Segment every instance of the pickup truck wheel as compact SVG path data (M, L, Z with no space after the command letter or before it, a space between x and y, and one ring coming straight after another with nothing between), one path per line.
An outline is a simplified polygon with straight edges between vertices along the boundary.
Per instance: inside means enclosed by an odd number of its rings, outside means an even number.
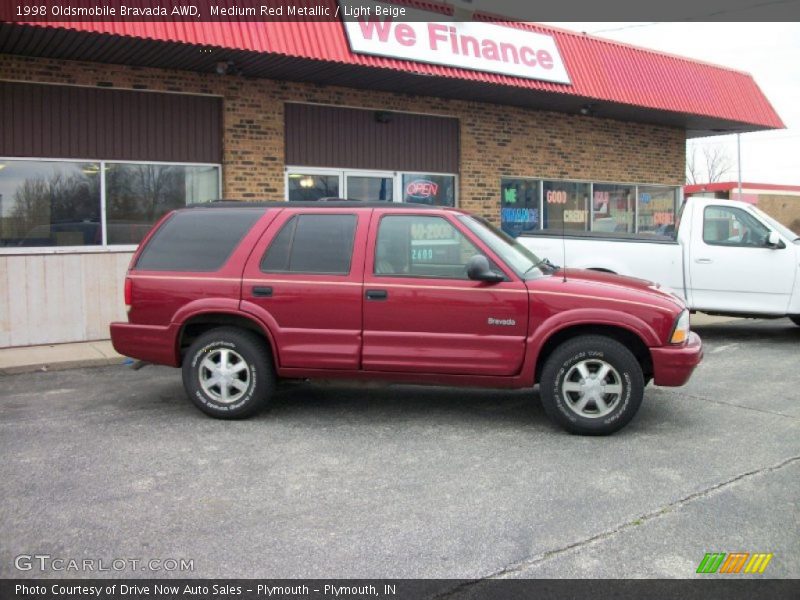
M644 379L641 366L627 347L608 337L588 335L571 339L556 348L544 365L540 381L540 394L544 408L550 418L571 433L590 435L607 435L618 431L634 417L642 402L644 390Z
M182 369L184 387L189 397L198 408L210 416L226 419L246 418L254 414L266 405L274 390L275 378L271 359L263 341L252 332L230 327L221 327L209 331L197 338L184 357Z

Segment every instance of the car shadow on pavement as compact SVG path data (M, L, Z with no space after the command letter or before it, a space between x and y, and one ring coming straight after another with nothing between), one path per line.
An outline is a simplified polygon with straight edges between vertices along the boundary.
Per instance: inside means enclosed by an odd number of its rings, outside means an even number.
M501 390L405 385L401 384L372 385L344 382L289 381L280 384L267 412L261 414L266 418L309 417L322 420L343 418L388 422L400 419L427 421L460 419L474 421L545 425L550 425L540 403L538 392L530 388L522 390Z

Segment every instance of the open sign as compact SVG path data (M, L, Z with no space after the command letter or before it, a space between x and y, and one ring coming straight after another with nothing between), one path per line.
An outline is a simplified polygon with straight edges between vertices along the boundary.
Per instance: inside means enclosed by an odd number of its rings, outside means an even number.
M438 194L439 186L438 184L429 180L414 180L407 185L406 190L406 195L412 198L422 200L434 197Z

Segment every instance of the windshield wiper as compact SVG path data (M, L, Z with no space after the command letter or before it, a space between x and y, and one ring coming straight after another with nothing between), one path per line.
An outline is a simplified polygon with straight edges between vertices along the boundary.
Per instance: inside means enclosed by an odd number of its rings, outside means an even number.
M527 270L523 273L526 274L533 269L539 267L544 266L553 272L557 270L559 267L551 262L546 258L541 258L538 262L534 264Z

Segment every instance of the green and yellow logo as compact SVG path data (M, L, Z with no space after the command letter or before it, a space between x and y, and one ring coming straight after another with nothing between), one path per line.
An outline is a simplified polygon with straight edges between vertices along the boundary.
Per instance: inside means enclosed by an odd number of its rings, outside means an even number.
M699 565L696 572L703 574L709 574L718 573L722 574L757 573L763 573L773 557L773 553L706 553Z

